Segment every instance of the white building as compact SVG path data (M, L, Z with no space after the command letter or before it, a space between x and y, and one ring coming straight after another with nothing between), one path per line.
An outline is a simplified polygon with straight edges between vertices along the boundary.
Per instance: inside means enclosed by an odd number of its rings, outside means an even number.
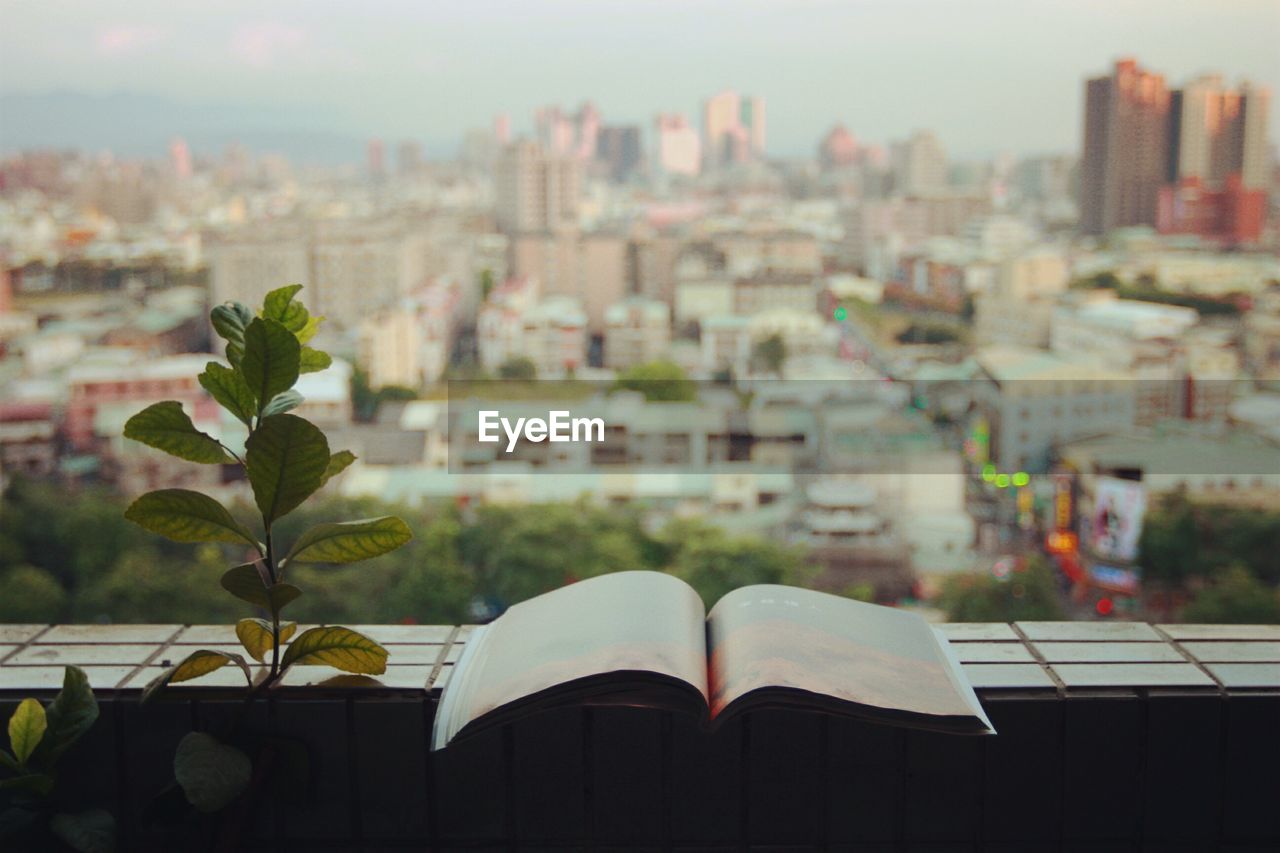
M979 350L974 357L988 381L981 393L992 429L992 459L1002 470L1038 472L1046 471L1052 449L1063 442L1132 428L1135 422L1135 384L1132 373L1102 366L1097 360L1020 347L994 346Z
M1030 347L1049 347L1051 319L1057 298L1069 287L1069 269L1067 260L1061 253L1047 250L1029 253L1000 263L997 269L992 290L975 295L975 339L979 345L997 344Z
M711 373L730 370L736 375L743 375L749 370L752 348L751 334L748 319L728 313L705 317L700 324L701 367Z
M258 223L218 235L209 245L211 294L214 304L232 299L256 307L270 290L292 283L302 283L307 288L299 295L314 315L326 316L328 323L341 328L355 325L358 319L377 309L394 304L425 279L428 259L428 236L411 222L395 217L373 220L324 220L313 222Z
M670 344L671 320L670 309L665 303L641 297L630 297L609 307L605 312L604 363L607 368L619 370L665 358Z
M1118 298L1112 290L1091 291L1076 291L1061 299L1053 310L1050 333L1050 346L1053 351L1069 355L1090 355L1114 366L1128 367L1133 365L1143 342L1159 339L1178 340L1199 321L1199 315L1194 309Z

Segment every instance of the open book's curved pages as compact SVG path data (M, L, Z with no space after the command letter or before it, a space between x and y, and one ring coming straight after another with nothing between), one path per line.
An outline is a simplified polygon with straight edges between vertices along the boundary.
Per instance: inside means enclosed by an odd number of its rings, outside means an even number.
M944 638L916 614L804 589L773 585L746 586L723 597L707 615L698 594L681 580L658 572L619 572L576 583L514 606L496 621L473 634L442 697L433 729L432 748L441 749L453 740L541 709L573 704L658 708L696 713L712 728L721 720L752 707L785 707L852 716L879 722L963 734L995 733Z

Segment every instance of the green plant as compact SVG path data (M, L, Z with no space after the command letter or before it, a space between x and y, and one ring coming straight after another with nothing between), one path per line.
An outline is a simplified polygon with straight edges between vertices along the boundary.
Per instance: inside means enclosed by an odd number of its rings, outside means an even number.
M212 360L198 379L207 392L248 429L242 456L216 438L197 429L176 400L155 403L128 419L125 436L189 461L207 464L237 464L244 469L260 514L263 539L212 497L186 489L165 489L141 495L125 512L125 517L152 532L180 542L221 542L248 548L252 559L227 570L220 583L231 594L269 614L269 619L254 617L240 620L235 630L247 653L262 663L270 654L269 683L294 664L323 663L356 674L384 673L387 653L379 644L351 629L327 625L303 631L281 654L282 645L296 633L296 623L281 622L281 611L303 592L283 579L289 566L301 563L352 563L393 551L413 538L405 522L392 516L317 525L301 535L285 553L273 536L275 525L356 459L348 450L331 453L325 435L310 422L290 412L304 401L294 387L300 374L325 369L332 362L327 354L307 346L323 318L313 317L295 297L302 285L292 285L269 292L257 317L243 304L231 302L212 309L212 326L225 341L228 366ZM235 662L253 685L248 665L241 655L199 649L158 677L152 688L194 678Z
M212 360L198 379L203 388L248 430L242 453L195 427L178 402L166 401L149 406L126 422L125 436L191 462L243 467L261 522L249 527L212 497L186 489L165 489L144 494L129 506L124 516L149 531L179 542L225 543L246 549L250 559L225 571L220 584L229 592L267 615L240 619L235 631L247 655L270 666L256 683L248 661L239 653L200 648L167 669L144 689L144 702L169 684L190 680L232 664L241 669L253 694L274 682L294 664L326 664L350 673L377 675L386 671L387 650L369 637L343 626L319 626L297 633L297 623L281 621L281 612L303 592L284 578L293 565L312 563L354 563L393 551L413 538L407 525L395 516L319 524L302 533L286 551L276 536L276 525L356 459L349 451L331 452L325 434L307 420L290 412L304 401L294 387L300 374L322 370L332 363L328 355L307 345L324 318L314 317L295 298L302 285L292 285L269 292L258 315L240 303L228 302L211 311L212 327L226 343L227 365ZM188 798L198 809L215 810L227 801L221 796L207 796L207 787L195 779L217 775L242 781L244 762L224 749L212 749L192 732L180 748L175 768Z
M43 849L53 837L80 853L111 853L115 846L115 824L110 813L102 809L92 809L74 814L58 811L53 797L59 760L94 724L100 712L84 671L69 665L64 671L63 688L47 706L32 698L23 699L8 721L9 750L0 749L0 767L9 774L0 781L0 849Z

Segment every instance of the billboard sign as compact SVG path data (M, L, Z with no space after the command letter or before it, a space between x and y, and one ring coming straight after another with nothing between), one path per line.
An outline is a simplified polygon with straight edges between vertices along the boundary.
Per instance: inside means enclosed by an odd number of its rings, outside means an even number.
M1125 562L1137 559L1139 539L1146 508L1146 496L1144 486L1139 482L1114 478L1099 478L1096 486L1093 510L1090 519L1089 543L1091 551L1101 558Z

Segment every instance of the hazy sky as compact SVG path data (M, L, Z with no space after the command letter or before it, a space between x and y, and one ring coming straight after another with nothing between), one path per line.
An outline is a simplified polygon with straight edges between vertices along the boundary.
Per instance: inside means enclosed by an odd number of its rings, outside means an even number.
M922 126L934 128L955 154L1075 150L1079 146L1082 79L1101 72L1119 55L1130 54L1176 83L1197 72L1216 69L1232 80L1246 76L1280 90L1280 0L647 0L473 0L244 2L0 0L0 94L60 92L159 94L184 100L303 107L313 129L397 139L455 140L465 127L487 125L494 112L509 111L518 130L529 126L531 109L541 103L594 99L608 121L650 121L657 110L696 112L703 96L728 87L766 96L769 115L769 149L780 154L808 153L832 122L842 121L861 138L880 141ZM1272 139L1280 139L1280 108L1272 104Z

